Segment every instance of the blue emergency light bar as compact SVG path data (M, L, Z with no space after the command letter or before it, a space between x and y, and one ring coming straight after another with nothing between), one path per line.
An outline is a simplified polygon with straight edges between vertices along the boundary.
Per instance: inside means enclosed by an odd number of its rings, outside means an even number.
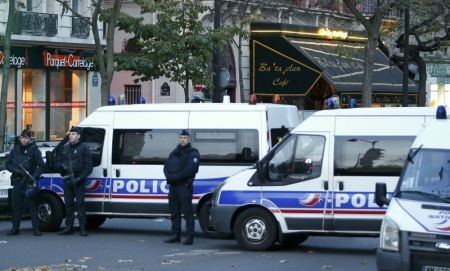
M444 106L440 105L441 106L438 106L436 113L436 119L447 119L447 115L446 110Z

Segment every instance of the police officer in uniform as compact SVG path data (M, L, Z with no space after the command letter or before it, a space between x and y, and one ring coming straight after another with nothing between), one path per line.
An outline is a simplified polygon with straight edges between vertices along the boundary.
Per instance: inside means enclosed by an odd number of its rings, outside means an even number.
M185 245L192 245L195 231L195 224L194 215L192 207L193 187L193 183L196 173L198 172L200 156L199 152L191 146L189 133L184 129L179 136L179 144L170 154L164 164L164 172L167 182L170 186L168 198L172 224L172 229L173 236L163 241L166 243L177 243L181 242L180 234L181 232L181 214L183 214L186 221L186 231L187 237L183 243Z
M66 218L65 223L67 227L63 230L58 232L58 235L73 235L73 229L75 205L74 201L76 198L77 210L77 216L79 223L81 236L87 236L86 227L85 194L85 179L93 172L93 162L90 148L85 144L80 141L81 131L79 127L72 127L69 134L69 143L64 146L60 155L57 156L56 161L57 168L61 170L60 172L64 182L64 195L66 214Z
M12 174L11 179L13 187L13 217L12 221L13 227L7 234L8 236L19 235L20 231L19 229L23 212L23 202L27 205L30 215L33 228L33 233L36 237L42 235L39 228L39 221L37 205L37 194L30 198L30 195L25 193L28 187L29 179L20 167L19 164L32 175L35 180L37 181L42 173L44 164L41 152L36 145L34 140L31 139L31 131L28 129L24 129L20 135L20 144L16 145L10 153L6 162L6 167Z

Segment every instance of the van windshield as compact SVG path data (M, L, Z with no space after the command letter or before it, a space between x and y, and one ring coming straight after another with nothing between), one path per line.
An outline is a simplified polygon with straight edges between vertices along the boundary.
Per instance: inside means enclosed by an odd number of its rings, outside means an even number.
M415 200L445 203L450 203L450 150L426 149L421 148L413 157L412 160L407 162L403 173L400 180L401 183L396 196L400 198Z

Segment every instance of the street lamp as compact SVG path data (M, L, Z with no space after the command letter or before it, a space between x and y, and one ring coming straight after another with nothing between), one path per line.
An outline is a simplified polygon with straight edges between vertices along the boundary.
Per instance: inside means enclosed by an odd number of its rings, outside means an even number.
M362 139L354 138L352 139L350 139L346 141L353 142L362 141L367 142L372 144L372 148L374 148L374 145L379 141L370 141Z

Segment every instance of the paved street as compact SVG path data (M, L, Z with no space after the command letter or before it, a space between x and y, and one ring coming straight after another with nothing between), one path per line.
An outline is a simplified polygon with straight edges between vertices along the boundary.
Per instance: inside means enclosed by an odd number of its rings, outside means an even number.
M293 249L285 249L277 245L274 250L266 252L250 252L241 250L235 240L222 240L210 239L199 232L192 246L185 246L181 244L164 244L163 239L170 235L170 221L165 219L151 220L145 219L108 219L102 227L94 230L90 230L87 238L80 237L77 230L74 236L58 236L54 233L43 233L43 237L36 237L32 235L32 230L29 219L22 222L21 236L5 236L11 225L11 221L0 220L0 243L1 251L0 270L40 270L44 267L48 270L197 270L295 270L299 271L322 270L338 270L353 271L375 270L375 249L378 243L378 239L372 238L359 238L311 237L304 244Z

